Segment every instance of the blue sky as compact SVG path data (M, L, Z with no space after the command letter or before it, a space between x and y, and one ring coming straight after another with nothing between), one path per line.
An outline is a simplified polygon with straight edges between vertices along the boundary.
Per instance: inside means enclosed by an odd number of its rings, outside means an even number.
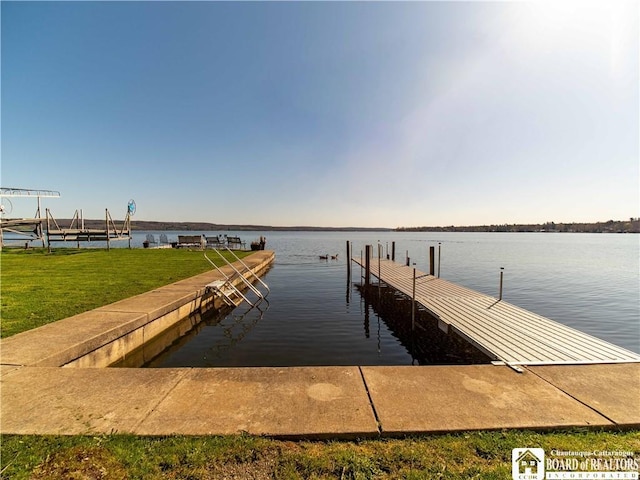
M639 216L639 2L600 2L243 2L2 2L2 187L60 190L62 198L43 201L56 218L68 218L79 208L86 218L102 218L107 207L114 218L123 218L129 198L137 201L136 219L273 225L360 226L379 227L597 221ZM14 215L32 216L36 201L13 198Z

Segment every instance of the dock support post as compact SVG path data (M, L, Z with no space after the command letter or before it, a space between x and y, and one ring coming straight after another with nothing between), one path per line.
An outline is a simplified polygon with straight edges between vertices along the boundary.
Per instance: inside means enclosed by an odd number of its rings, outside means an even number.
M46 245L45 244L43 229L42 225L41 208L41 202L40 197L38 194L37 201L37 210L36 217L41 221L37 224L35 232L38 236L42 242L43 249ZM2 242L0 238L0 247Z
M410 266L410 259L408 253L408 249L406 252L406 266Z
M51 250L50 232L51 228L50 221L50 212L48 208L45 209L45 210L47 225L47 245L48 253L51 253L52 249Z
M78 220L79 228L83 233L84 231L84 220L82 215L82 209L78 210L80 211L76 210L76 212L78 215ZM80 239L79 234L76 239L77 247L79 250L80 248ZM108 222L107 224L107 229L108 227Z
M392 247L391 260L394 261L395 261L395 241L392 241Z
M347 274L349 281L351 278L351 255L350 242L346 240L346 248L347 268Z
M107 249L109 252L110 248L110 240L109 221L109 216L108 209L105 209L106 215L105 213L106 222L105 220L106 226L106 230L107 236L106 234L107 242Z
M364 281L365 285L365 289L368 289L370 285L370 271L371 249L371 245L366 245L365 248L365 276Z
M411 309L412 327L412 331L414 331L415 327L415 307L416 285L416 268L413 268L413 272L412 293L412 302Z
M379 242L378 247L378 296L380 296L381 292L381 264L382 250L382 246Z
M504 267L501 267L500 269L500 273L499 292L499 298L500 302L502 300L503 286L503 279Z
M435 247L430 245L429 250L429 274L434 277L435 271Z
M439 241L438 246L438 264L437 277L440 278L440 274L441 256L441 244Z

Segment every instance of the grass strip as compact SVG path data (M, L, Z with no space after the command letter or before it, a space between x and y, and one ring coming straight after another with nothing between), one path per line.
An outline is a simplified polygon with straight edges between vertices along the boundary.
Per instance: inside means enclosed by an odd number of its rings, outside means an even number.
M212 268L203 256L203 252L184 249L87 249L59 248L49 254L45 249L4 249L0 254L0 280L1 298L0 321L1 334L3 338L127 298L207 271ZM223 262L214 255L208 256L219 265ZM236 252L241 258L252 252Z
M640 431L619 432L576 430L569 432L543 433L524 431L478 432L398 439L316 442L289 442L245 435L216 437L143 437L120 435L88 437L36 436L5 436L1 445L3 478L20 479L36 478L51 479L85 478L122 479L128 478L145 479L165 478L174 479L250 478L327 479L511 479L511 453L514 448L544 448L547 455L553 450L592 452L605 451L633 451L637 460L640 453Z

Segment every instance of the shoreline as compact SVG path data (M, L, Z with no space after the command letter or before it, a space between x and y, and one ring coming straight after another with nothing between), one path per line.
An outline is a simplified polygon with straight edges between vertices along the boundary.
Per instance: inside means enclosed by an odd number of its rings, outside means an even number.
M456 232L489 233L640 233L640 220L633 218L627 220L611 220L604 222L573 222L557 223L551 222L536 224L494 224L458 226L453 225L447 226L381 227L341 227L307 226L296 225L292 226L255 225L249 224L218 224L206 222L186 222L137 220L132 222L131 231L268 231L295 232L299 231L320 232ZM104 228L104 220L90 219L84 219L85 229ZM57 222L63 227L71 223L72 219L61 219ZM117 225L123 220L116 220ZM13 219L2 219L8 221Z

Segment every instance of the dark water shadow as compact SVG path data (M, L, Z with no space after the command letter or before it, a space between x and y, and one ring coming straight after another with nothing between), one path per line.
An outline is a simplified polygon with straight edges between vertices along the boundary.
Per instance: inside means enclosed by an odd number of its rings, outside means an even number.
M357 289L376 315L380 318L411 356L413 364L422 365L455 365L486 364L490 363L492 359L462 338L452 333L445 333L438 326L438 321L427 311L421 308L416 308L415 315L415 321L412 326L411 309L411 300L393 289L382 284L371 285L367 290L364 286L357 285ZM369 334L368 315L365 319L365 334Z
M129 354L111 367L148 368L192 365L207 366L215 366L215 361L239 342L251 331L262 318L269 305L264 306L249 307L239 312L229 307L219 310L212 309L195 312ZM204 329L219 329L212 342L212 335L200 337L208 339L206 345L198 344L198 338ZM183 348L189 343L189 348Z

